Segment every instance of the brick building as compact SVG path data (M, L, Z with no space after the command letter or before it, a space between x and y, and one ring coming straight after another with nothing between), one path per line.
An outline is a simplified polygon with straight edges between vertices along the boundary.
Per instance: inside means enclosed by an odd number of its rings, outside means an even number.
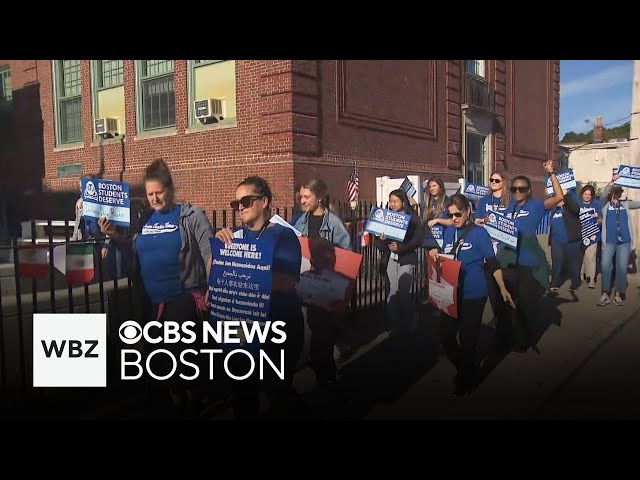
M292 206L295 186L306 179L318 176L328 181L333 198L342 199L345 183L355 162L360 174L360 199L375 200L377 176L416 174L424 179L437 174L453 182L461 176L485 184L493 168L512 176L527 173L542 193L543 161L558 155L559 61L506 60L270 61L219 61L201 60L147 61L0 60L0 74L10 77L11 103L9 134L0 150L1 192L36 190L31 205L33 215L43 216L52 213L56 202L42 201L55 192L67 191L75 199L79 175L103 171L104 177L138 183L147 163L162 156L172 169L179 199L193 202L209 212L227 206L238 182L250 173L264 176L271 182L277 206ZM117 119L108 129L119 135L104 139L94 133L95 118ZM194 101L210 99L215 115L205 120L196 118Z

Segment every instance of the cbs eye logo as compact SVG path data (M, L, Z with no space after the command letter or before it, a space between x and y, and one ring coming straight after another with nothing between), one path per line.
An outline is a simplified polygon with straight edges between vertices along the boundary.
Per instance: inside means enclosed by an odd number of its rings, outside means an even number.
M138 323L132 320L130 320L122 323L119 329L119 335L122 342L129 345L133 345L139 342L142 337L143 332L141 328Z

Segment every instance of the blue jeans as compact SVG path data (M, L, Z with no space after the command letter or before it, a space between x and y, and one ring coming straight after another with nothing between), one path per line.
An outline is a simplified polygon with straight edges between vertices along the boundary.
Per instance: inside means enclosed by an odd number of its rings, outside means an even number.
M560 287L564 282L566 277L562 276L563 271L568 272L571 283L571 288L578 288L580 284L580 274L581 241L568 242L568 243L552 240L551 248L552 264L552 277L550 287Z
M611 294L611 280L615 255L615 266L616 270L615 277L615 288L617 292L624 294L627 287L627 272L631 246L630 242L618 245L610 243L603 244L601 259L602 281L602 291Z

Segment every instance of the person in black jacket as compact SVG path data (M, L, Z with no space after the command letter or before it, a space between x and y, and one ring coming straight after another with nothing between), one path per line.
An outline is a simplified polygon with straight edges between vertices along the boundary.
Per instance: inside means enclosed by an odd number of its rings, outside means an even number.
M568 271L571 282L570 291L576 292L580 284L580 266L582 239L581 224L579 218L580 208L578 199L574 191L564 192L564 200L558 204L553 212L550 225L549 244L551 248L552 264L552 277L549 289L551 293L556 293L565 280L563 273Z
M423 241L423 233L421 221L412 208L404 191L399 189L391 192L389 196L389 209L395 211L401 211L412 216L403 242L391 240L383 236L376 236L375 244L378 249L383 252L383 259L388 262L386 267L388 292L387 305L390 324L392 334L407 333L412 327L414 316L414 310L410 295L410 290L414 280L416 266L418 262L417 250Z

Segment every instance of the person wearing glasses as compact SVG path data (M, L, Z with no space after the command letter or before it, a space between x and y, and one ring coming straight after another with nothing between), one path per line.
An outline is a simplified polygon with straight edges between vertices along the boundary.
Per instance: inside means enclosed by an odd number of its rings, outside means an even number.
M581 189L580 212L581 214L590 209L595 209L593 216L599 220L600 228L595 239L595 243L583 249L582 262L581 266L580 277L584 277L589 289L595 289L598 244L601 242L601 228L602 218L599 212L600 205L596 200L596 193L593 185L586 185Z
M464 195L458 193L451 197L448 210L454 224L444 231L443 253L461 262L458 284L458 320L441 312L441 341L448 356L458 371L454 379L456 386L455 395L463 395L470 394L474 385L478 338L484 310L488 294L488 288L485 272L489 273L498 285L502 301L514 306L511 296L504 282L502 272L496 259L491 238L484 228L480 228L472 222L470 201ZM434 262L438 262L442 249L434 248L428 252Z
M304 324L301 301L296 292L296 286L299 280L302 256L300 243L295 233L289 228L270 222L271 212L272 193L268 182L260 176L250 176L243 180L236 189L235 199L230 204L234 210L239 211L243 226L235 231L231 228L222 228L214 236L226 244L232 243L234 238L250 239L259 242L269 239L274 245L272 265L272 287L269 320L273 322L279 320L285 322L286 341L282 344L276 345L270 342L264 343L261 347L270 359L280 359L280 349L285 349L284 380L280 380L272 369L265 368L262 387L269 398L270 411L274 418L283 418L296 415L297 400L292 387L294 370L302 350L304 339ZM259 418L259 395L261 388L258 368L252 376L244 380L232 382L232 404L236 419ZM249 359L243 355L234 355L230 362L230 370L236 372L247 372L250 368Z
M621 201L623 188L613 184L619 177L616 173L612 178L611 182L604 188L600 196L600 201L602 216L602 249L601 260L602 294L597 304L599 306L605 306L611 303L611 286L615 256L615 295L612 300L614 304L620 306L624 305L627 282L627 273L631 248L633 240L633 230L631 216L627 213L631 210L640 208L640 201Z
M295 222L294 227L304 235L310 238L316 238L321 237L327 239L333 244L344 249L351 249L351 241L349 233L342 221L338 216L331 211L328 187L325 182L319 179L312 179L300 187L300 202L303 213L299 219Z
M413 326L414 316L414 306L411 299L410 290L414 280L415 270L418 260L417 251L423 240L423 232L420 220L411 206L405 192L399 188L389 193L389 207L391 211L403 212L411 216L408 228L403 241L397 241L389 239L382 235L375 237L375 247L383 253L383 264L387 261L386 272L386 278L388 291L387 306L390 323L390 331L393 336L409 334Z
M531 181L525 175L518 175L512 180L510 190L512 198L505 216L513 220L518 231L518 245L516 250L500 241L496 257L503 271L505 283L512 294L516 307L515 312L531 336L528 326L535 317L538 300L547 291L549 284L549 274L546 256L537 238L536 230L546 212L557 206L565 198L555 172L553 161L549 160L543 164L552 181L554 195L543 199L533 198L531 192ZM509 351L512 347L512 306L502 301L501 297L496 294L496 306L498 322L496 327L497 351ZM489 286L495 293L496 285L492 281Z
M478 202L474 216L476 225L483 227L488 216L492 212L496 212L504 215L506 212L511 200L507 186L507 178L503 173L495 172L490 176L490 185L491 193L480 199ZM490 291L489 299L494 315L493 323L497 325L495 290ZM492 239L494 253L497 253L498 241ZM487 282L492 283L491 273L487 272Z
M533 198L531 194L531 180L523 175L516 176L511 182L511 192L512 198L505 216L513 220L518 231L518 248L515 249L501 242L498 246L496 257L502 269L505 283L512 295L516 306L515 310L528 332L529 319L535 318L537 303L549 286L549 275L547 258L536 236L536 231L544 215L563 200L564 196L553 167L553 161L549 160L543 164L550 177L553 188L553 195L544 199ZM496 296L496 305L498 321L496 327L497 351L507 352L512 348L512 327L513 307ZM489 288L496 288L491 283Z
M132 224L132 237L126 235L104 217L98 221L101 231L112 238L118 247L128 252L132 281L144 299L148 300L151 318L155 321L174 321L181 324L190 321L201 323L208 317L206 303L211 257L210 239L213 235L211 224L202 210L188 203L176 203L172 176L168 166L162 159L157 159L147 167L144 179L147 200L151 208L141 214L136 225ZM182 379L179 375L193 376L193 369L182 363L168 381L175 407L188 418L199 416L201 390L199 386ZM157 375L167 375L173 367L165 355L155 355L151 362L151 369ZM168 349L179 359L183 349L196 347L172 343L161 343L151 347Z

